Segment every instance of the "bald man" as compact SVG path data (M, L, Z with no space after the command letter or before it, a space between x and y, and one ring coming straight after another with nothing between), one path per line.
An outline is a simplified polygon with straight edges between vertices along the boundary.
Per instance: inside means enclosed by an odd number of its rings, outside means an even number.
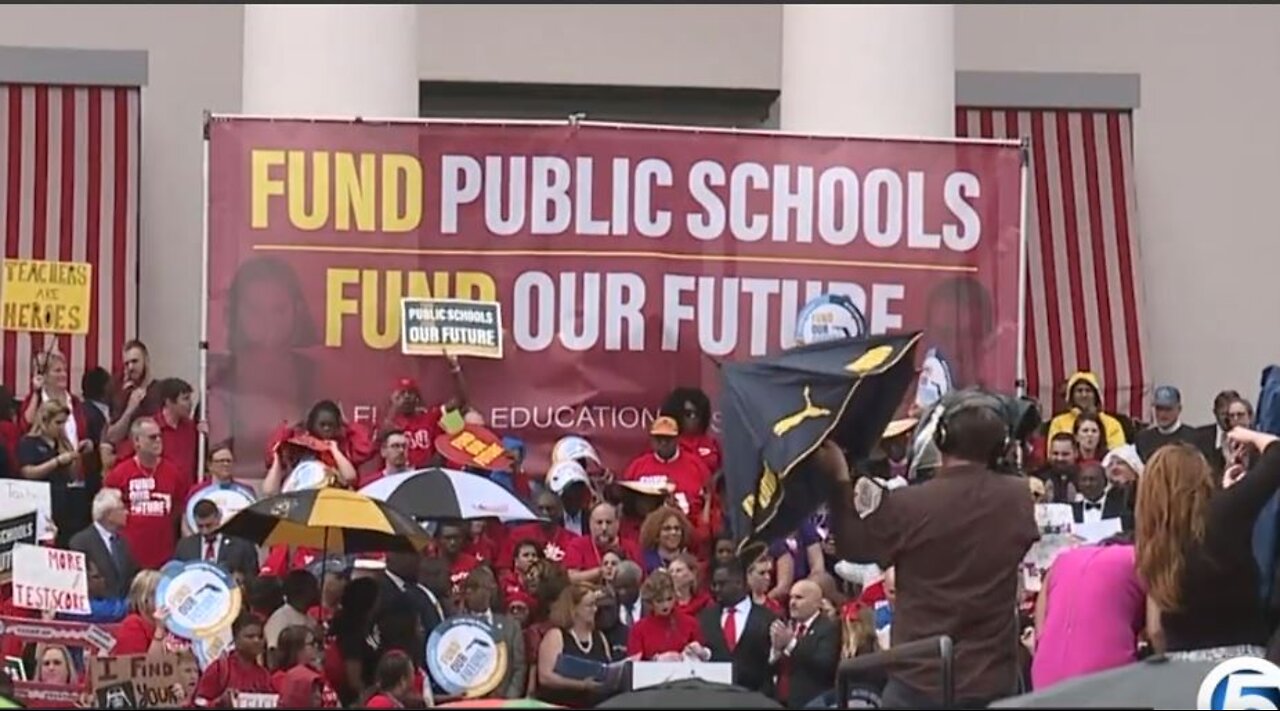
M589 521L589 533L572 542L566 550L563 562L572 583L606 584L613 581L605 580L601 557L609 551L615 551L625 560L640 561L640 553L635 543L619 539L619 522L617 509L612 504L599 503L591 511Z
M795 583L790 590L789 606L791 623L776 621L770 627L771 650L769 664L778 672L777 699L788 708L802 708L834 686L840 651L840 630L835 623L822 614L823 593L821 587L813 581L805 579Z

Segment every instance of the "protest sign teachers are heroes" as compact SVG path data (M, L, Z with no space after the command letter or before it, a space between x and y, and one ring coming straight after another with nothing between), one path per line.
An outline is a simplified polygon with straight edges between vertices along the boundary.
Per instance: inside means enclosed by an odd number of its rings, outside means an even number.
M502 327L500 303L488 301L451 300L404 298L402 302L402 352L407 355L461 355L497 359L502 359Z

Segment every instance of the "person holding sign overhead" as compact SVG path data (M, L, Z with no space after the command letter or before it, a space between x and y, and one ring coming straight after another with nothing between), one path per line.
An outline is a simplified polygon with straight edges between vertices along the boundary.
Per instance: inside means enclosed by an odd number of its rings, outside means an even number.
M233 651L215 661L204 670L197 685L193 705L200 707L235 708L235 696L241 693L276 694L270 673L260 662L264 649L263 625L258 617L250 613L243 613L232 623Z
M621 477L622 481L636 481L658 484L668 484L674 488L674 498L677 505L687 516L696 516L703 511L703 498L711 480L711 471L697 454L681 449L678 439L681 433L679 425L673 417L662 416L655 419L649 431L652 450L631 461Z
M468 395L461 365L455 356L446 355L455 387L454 395L443 404L426 407L418 383L413 378L405 377L397 380L390 397L390 403L382 425L382 430L397 430L403 432L408 441L408 463L414 469L429 466L435 453L434 444L436 437L445 433L441 421L447 411L462 410L467 405Z

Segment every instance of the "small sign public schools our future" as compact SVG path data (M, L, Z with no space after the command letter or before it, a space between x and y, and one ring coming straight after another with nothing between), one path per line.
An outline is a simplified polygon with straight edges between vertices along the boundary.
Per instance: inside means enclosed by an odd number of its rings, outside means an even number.
M407 355L439 355L466 356L499 359L503 358L501 308L498 302L404 298L401 305L402 352Z

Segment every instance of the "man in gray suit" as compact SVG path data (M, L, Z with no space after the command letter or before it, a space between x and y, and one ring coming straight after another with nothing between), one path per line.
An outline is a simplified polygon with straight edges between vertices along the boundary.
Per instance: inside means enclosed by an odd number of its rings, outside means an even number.
M181 539L176 546L174 558L181 561L200 561L213 562L233 575L237 573L246 580L256 577L259 569L259 559L257 547L247 541L217 533L222 521L222 514L213 500L205 499L198 502L193 510L197 532Z
M506 676L496 689L488 694L489 698L517 699L525 696L526 686L526 664L523 634L519 623L507 614L494 613L493 609L499 602L499 587L495 576L486 566L471 570L462 587L462 607L457 616L481 619L493 627L496 641L506 645L508 653L508 667Z
M112 488L102 488L95 496L92 502L92 525L74 534L69 541L69 548L84 553L87 559L94 563L105 582L104 597L116 599L126 598L132 580L140 571L125 539L120 534L127 520L127 510L120 490Z

